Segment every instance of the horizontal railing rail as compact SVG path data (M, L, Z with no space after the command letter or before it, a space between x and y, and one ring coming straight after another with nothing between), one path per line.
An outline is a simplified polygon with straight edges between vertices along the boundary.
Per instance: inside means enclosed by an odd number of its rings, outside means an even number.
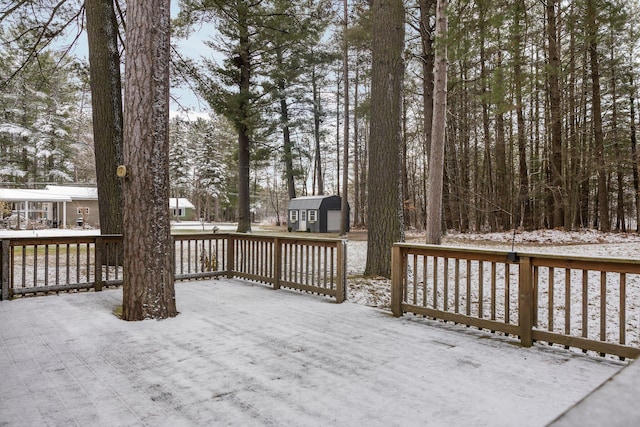
M35 293L88 289L94 287L95 266L94 262L96 237L81 237L31 238L9 239L7 243L8 255L8 262L3 262L2 270L8 269L8 285L3 281L3 288L8 287L8 291L3 291L3 295L8 292L9 297ZM3 244L3 260L5 259Z
M413 245L401 243L394 245L392 257L392 289L391 302L393 314L398 317L407 312L519 337L523 346L530 346L536 341L626 358L638 358L640 354L640 261L636 260L575 257L501 251L477 250L428 245Z
M284 287L334 297L339 303L345 300L345 271L346 241L338 239L309 239L236 233L178 234L173 236L175 256L175 280L187 280L225 276L230 278L235 277L271 285L275 290ZM104 287L123 285L123 272L122 267L123 241L121 235L101 235L99 236L23 238L9 238L0 240L0 273L1 287L0 300L7 300L20 295L91 289L99 291Z
M265 283L272 285L275 289L288 288L335 297L337 302L343 302L346 298L346 241L339 239L280 237L274 238L260 235L250 236L232 233L229 237L229 250L227 257L228 275Z
M196 234L174 235L173 238L175 242L175 274L176 280L186 280L202 278L213 278L225 275L227 271L226 256L229 234L221 234L211 233L209 234Z

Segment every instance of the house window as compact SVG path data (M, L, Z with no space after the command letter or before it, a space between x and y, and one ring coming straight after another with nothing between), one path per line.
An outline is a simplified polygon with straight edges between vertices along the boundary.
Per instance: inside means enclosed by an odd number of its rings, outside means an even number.
M311 222L316 222L317 220L317 211L315 210L310 210L308 213L308 221Z
M177 208L179 209L173 208L172 211L172 215L175 217L184 217L186 213L183 208Z
M77 210L77 214L80 215L88 215L89 213L89 207L78 207Z
M298 220L298 211L296 210L290 210L289 213L289 221L292 222L297 222Z
M306 221L306 215L307 211L306 210L302 210L301 213L301 221L304 222Z

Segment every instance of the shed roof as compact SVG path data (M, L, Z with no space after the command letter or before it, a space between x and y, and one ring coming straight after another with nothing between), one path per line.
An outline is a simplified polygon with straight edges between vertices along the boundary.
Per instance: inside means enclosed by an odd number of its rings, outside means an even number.
M188 199L184 198L170 198L169 203L169 207L172 208L187 208L194 209L195 207Z
M98 192L97 188L93 187L67 186L61 186L47 185L45 190L55 194L60 195L68 197L72 200L98 200Z
M319 196L308 196L298 197L290 200L289 205L289 209L319 209L323 201L328 198L336 197L338 196L326 195Z
M20 189L0 189L0 201L11 202L72 202L71 198L67 196L50 192L46 190Z

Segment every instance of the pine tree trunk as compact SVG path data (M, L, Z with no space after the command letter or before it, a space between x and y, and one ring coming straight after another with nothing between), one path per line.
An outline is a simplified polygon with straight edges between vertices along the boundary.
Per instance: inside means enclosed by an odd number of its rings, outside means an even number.
M430 152L431 142L431 128L433 117L433 79L434 57L431 19L434 13L434 8L437 0L419 0L420 16L420 31L422 51L421 53L422 71L422 79L424 123L424 137L422 163L421 185L420 216L419 224L422 228L426 227L427 198L427 188L428 156Z
M569 146L568 150L569 154L568 162L569 178L567 182L567 186L569 203L565 217L565 226L575 228L579 223L579 211L580 169L581 151L578 144L578 128L579 124L577 119L579 114L576 97L577 73L576 31L571 31L569 45L569 82L567 90L569 101L569 124L569 134L567 142ZM575 5L572 1L569 14L574 14Z
M123 320L172 317L177 315L174 285L174 250L170 231L169 194L169 82L170 0L139 0L128 2L127 17L127 45L124 129L124 162L128 171L123 185L124 195L124 207L123 236L124 243L123 278Z
M238 221L237 232L242 233L246 233L251 231L250 191L250 151L251 141L249 128L247 124L250 116L249 107L250 85L251 65L249 51L249 30L246 16L247 12L241 8L239 12L239 19L238 26L240 30L240 42L238 59L239 65L239 103L237 123L238 137Z
M360 226L365 227L367 226L367 216L366 207L368 203L368 189L367 185L368 179L368 166L366 161L360 161L360 180L359 178L360 185ZM362 139L362 144L359 144L361 151L360 157L363 159L368 159L368 148L369 142L367 138L367 132L364 132ZM363 126L366 130L370 128L369 122L365 121Z
M122 184L113 171L122 163L123 121L120 67L120 57L118 47L118 28L113 4L113 0L85 0L85 7L89 56L94 144L97 180L100 227L101 234L122 234Z
M296 197L293 162L293 146L290 135L289 120L289 114L286 96L286 84L284 79L279 79L278 84L280 111L280 119L283 135L283 148L285 168L285 173L287 181L287 187L289 200ZM278 67L282 69L282 47L279 47L277 52L278 62Z
M341 207L341 215L340 236L346 236L349 227L348 202L348 175L349 143L349 90L348 51L347 29L348 25L348 1L344 0L343 5L344 12L343 41L343 70L344 92L343 132L343 159L342 182Z
M556 11L557 0L548 0L547 5L547 28L549 63L548 71L549 87L549 98L551 114L550 120L551 142L551 148L549 170L549 184L550 188L549 201L549 227L554 228L564 226L563 195L563 182L562 178L563 168L562 150L563 146L562 137L562 117L560 83L561 64L560 59L560 48L557 38L558 30L557 26Z
M630 137L632 157L633 182L635 193L636 219L636 231L640 233L640 187L639 158L637 150L635 111L635 98L634 93L635 89L632 76L631 78L630 113Z
M492 208L496 213L495 224L496 230L503 230L511 227L510 220L510 214L512 211L512 192L511 181L508 177L507 160L507 143L505 133L505 120L506 102L502 94L497 100L497 110L495 114L495 131L496 135L495 140L495 190L493 193L493 202L495 206ZM496 77L496 84L501 87L507 86L503 74L502 51L497 52Z
M436 41L434 99L434 112L432 130L432 142L429 163L428 188L428 196L427 200L428 212L426 232L426 244L440 244L442 232L442 201L444 166L446 120L447 92L447 52L446 39L448 31L448 23L446 13L448 0L438 0L436 10Z
M336 138L335 136L336 144L336 186L337 194L339 197L341 192L340 181L340 167L341 163L340 154L340 142L341 144L340 131L341 118L340 109L340 83L342 79L341 77L338 77L336 87Z
M317 195L324 195L324 182L321 151L321 137L320 133L321 113L321 100L318 89L317 74L316 76L315 67L312 73L313 101L314 130L315 152L315 168L317 179Z
M592 114L594 130L594 145L596 158L598 182L598 208L599 230L606 232L610 231L610 224L608 200L607 175L604 150L604 137L602 125L599 62L597 47L597 41L596 6L594 0L589 0L587 4L587 20L589 43L589 48L590 66L592 86Z
M433 15L433 9L436 4L436 0L419 0L420 14L420 32L422 48L422 52L421 59L422 63L423 85L424 132L425 149L425 153L429 154L431 145L431 130L433 115L434 65L434 60L433 40L431 36L432 32L430 21Z
M478 201L482 204L476 207L482 215L478 224L481 230L486 224L490 225L490 230L495 232L494 225L494 207L495 203L494 191L496 187L494 183L491 150L491 138L489 108L490 110L488 89L489 79L486 63L487 62L485 44L485 27L486 25L484 13L488 7L482 2L477 2L478 6L479 33L479 50L481 95L483 140L483 165L481 178L482 188L478 187L478 193L483 197Z
M367 258L365 275L370 276L376 275L389 278L391 274L391 251L393 243L402 240L402 220L401 157L400 149L402 141L402 83L404 76L404 66L402 54L404 43L404 8L401 0L393 0L384 2L373 2L373 37L371 95L371 112L369 158L368 233Z
M611 130L614 142L614 151L617 165L616 170L617 197L616 210L616 231L626 232L624 193L625 187L623 173L625 166L621 151L618 134L618 113L617 90L617 75L615 67L610 71L611 75L610 86L612 103L611 108ZM611 62L615 64L615 58L613 50L613 38L612 36L611 47Z
M580 137L581 141L581 154L580 158L581 164L579 182L581 182L580 191L580 203L579 201L580 210L581 226L586 228L592 226L592 217L590 209L591 197L592 190L591 187L590 173L593 168L592 163L593 144L589 134L590 129L586 126L582 126ZM586 96L583 96L580 107L580 120L584 123L588 123L588 109ZM584 81L588 81L588 67L583 67L581 79ZM589 53L585 50L583 53L583 63L587 62L586 58ZM595 225L597 226L597 220L594 220Z
M514 56L514 74L516 105L517 134L519 183L518 202L519 214L517 223L513 226L521 225L526 230L530 230L534 228L530 195L529 169L527 162L527 145L525 127L523 92L523 85L524 77L522 71L522 65L524 61L521 48L522 42L521 26L520 21L524 16L525 10L524 0L518 0L516 4L516 10L514 14L513 42Z
M353 223L356 227L360 225L360 213L361 209L360 192L360 176L359 137L359 121L358 112L360 76L359 59L359 50L356 54L356 61L354 87L353 130L354 135L353 160L353 171L354 183L353 187L354 207Z

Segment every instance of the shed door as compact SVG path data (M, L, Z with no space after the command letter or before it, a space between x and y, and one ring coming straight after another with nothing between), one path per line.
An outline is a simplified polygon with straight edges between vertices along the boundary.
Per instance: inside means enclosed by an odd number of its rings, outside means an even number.
M339 232L340 230L341 218L341 214L340 210L327 210L327 232Z
M303 209L304 210L300 210L299 226L298 230L301 231L306 231L307 225L307 211Z

